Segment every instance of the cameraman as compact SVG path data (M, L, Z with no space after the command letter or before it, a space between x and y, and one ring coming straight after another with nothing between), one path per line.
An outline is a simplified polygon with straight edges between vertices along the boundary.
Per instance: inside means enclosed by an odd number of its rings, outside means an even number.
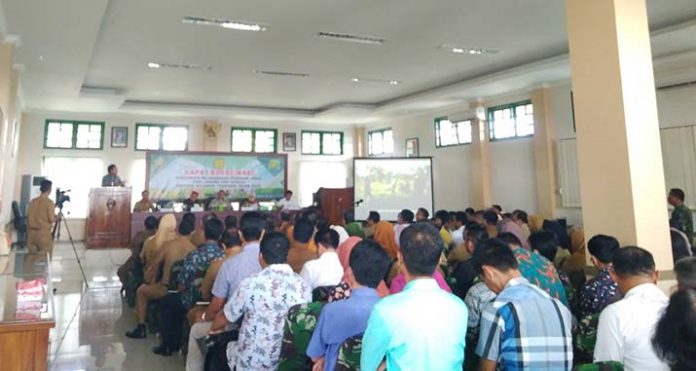
M30 202L27 213L28 225L28 246L31 251L48 252L52 258L53 242L52 229L56 219L54 202L49 199L49 195L52 190L52 182L48 180L43 180L40 185L41 195L35 198Z

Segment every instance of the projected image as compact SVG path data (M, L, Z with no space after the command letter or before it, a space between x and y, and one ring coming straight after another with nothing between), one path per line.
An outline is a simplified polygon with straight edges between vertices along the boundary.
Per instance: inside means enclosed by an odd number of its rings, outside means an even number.
M387 159L383 160L361 159L355 159L355 201L364 200L356 209L356 218L365 219L370 210L378 211L384 220L395 220L400 210L404 208L415 210L420 207L432 208L431 159Z

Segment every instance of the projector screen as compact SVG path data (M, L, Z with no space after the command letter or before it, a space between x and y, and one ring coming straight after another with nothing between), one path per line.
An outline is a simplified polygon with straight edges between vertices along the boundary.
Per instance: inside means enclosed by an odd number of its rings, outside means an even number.
M354 199L356 203L360 202L355 208L355 220L366 220L370 211L376 211L380 213L382 220L395 221L400 211L405 208L412 210L414 214L418 208L423 207L432 213L433 205L432 182L432 163L431 158L355 158L354 163Z

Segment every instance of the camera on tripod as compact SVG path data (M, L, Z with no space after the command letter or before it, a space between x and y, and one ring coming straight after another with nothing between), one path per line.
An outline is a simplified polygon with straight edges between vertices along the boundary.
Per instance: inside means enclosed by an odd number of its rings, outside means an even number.
M62 190L58 187L56 190L56 207L57 207L62 210L65 202L70 202L70 197L67 193L71 192L68 188L68 190Z

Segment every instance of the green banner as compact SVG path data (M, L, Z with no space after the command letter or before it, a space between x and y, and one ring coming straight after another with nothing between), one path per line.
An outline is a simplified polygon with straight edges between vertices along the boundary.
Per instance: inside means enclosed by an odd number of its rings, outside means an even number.
M287 179L287 155L269 154L252 154L248 155L223 153L149 152L147 156L147 187L150 192L150 197L157 200L167 199L171 200L186 199L194 189L200 193L201 198L212 197L221 189L227 191L232 199L245 199L249 192L254 192L260 200L278 199L284 196Z

